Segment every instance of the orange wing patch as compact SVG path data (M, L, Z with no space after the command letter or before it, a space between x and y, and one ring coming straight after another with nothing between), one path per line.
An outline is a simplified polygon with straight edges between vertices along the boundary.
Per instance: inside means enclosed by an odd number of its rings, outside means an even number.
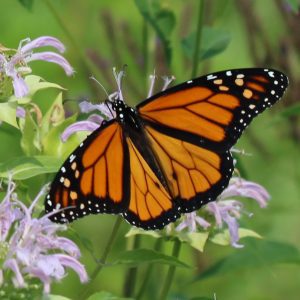
M122 129L116 122L99 134L93 141L85 152L82 158L82 163L84 170L80 180L80 184L81 192L86 196L90 194L94 194L101 198L108 198L117 203L121 201L123 197L123 164L124 156L122 136Z
M156 123L176 129L194 134L199 135L214 142L220 142L224 140L226 136L224 126L227 126L233 120L233 114L231 110L237 107L240 103L238 99L234 96L222 93L216 95L210 90L206 88L196 87L164 96L163 96L139 109L143 118Z
M169 183L173 198L179 197L185 200L189 200L199 193L203 193L206 192L219 182L222 176L221 171L221 157L212 151L205 149L172 137L163 134L148 126L146 126L146 131L150 140L153 149L159 161Z
M131 140L127 137L127 143L129 148L130 164L130 195L129 210L128 212L136 216L136 219L142 222L149 222L161 216L173 208L173 205L171 197L157 177ZM134 221L130 223L135 224Z

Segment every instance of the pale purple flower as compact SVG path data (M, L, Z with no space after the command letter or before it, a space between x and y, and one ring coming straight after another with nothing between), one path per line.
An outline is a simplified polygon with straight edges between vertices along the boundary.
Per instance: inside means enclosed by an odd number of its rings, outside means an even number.
M233 247L240 248L244 246L239 243L239 226L238 219L240 218L242 213L246 213L243 203L232 198L238 196L250 198L256 200L261 208L265 208L270 197L269 193L259 184L242 179L242 178L235 177L230 180L230 182L228 186L215 201L208 203L199 213L211 214L215 220L215 224L217 228L223 228L225 223L229 231L231 244ZM197 231L197 225L205 229L212 225L211 222L209 222L204 218L198 215L197 212L192 212L184 215L182 220L176 228L177 232L186 229L192 232ZM252 214L247 213L250 217Z
M18 106L16 110L16 116L19 118L25 118L26 114L26 112L24 108L20 106Z
M181 231L186 228L191 232L195 232L197 228L196 229L197 225L198 225L205 229L212 225L211 224L203 218L199 216L198 216L196 212L190 212L192 213L188 213L183 216L184 219L183 220L176 228L177 231Z
M269 194L265 188L258 184L253 182L247 181L241 178L235 177L236 178L232 178L230 184L227 189L225 189L221 195L222 198L228 198L232 197L239 196L250 198L256 200L260 206L261 207L263 208L267 206L267 203L270 198Z
M112 108L112 104L115 98L123 101L123 97L121 89L122 79L124 75L124 70L117 73L115 67L113 70L113 74L115 78L117 85L117 91L112 93L113 94L107 95L108 99L103 103L99 104L93 104L87 101L82 101L79 105L80 111L83 113L89 113L93 111L97 111L101 114L94 114L90 115L86 121L79 121L72 124L65 129L61 136L62 141L64 142L73 134L79 131L87 131L91 132L99 128L104 120L109 120L115 118L116 114ZM91 78L97 82L99 82L95 78ZM99 83L102 88L104 87Z
M77 273L82 283L86 282L88 277L84 267L78 260L80 256L80 251L76 244L67 238L57 236L57 232L65 229L65 225L54 224L48 219L49 214L37 219L32 216L34 210L37 202L45 192L46 188L43 188L28 208L18 199L17 195L13 193L15 186L13 182L9 180L7 193L0 205L0 214L1 244L6 246L6 254L4 258L3 266L0 266L0 274L5 280L5 274L6 270L11 270L14 275L12 279L13 283L16 288L26 287L26 279L28 276L38 278L44 284L44 293L50 293L50 284L54 281L60 280L66 276L66 268L71 268ZM7 231L11 231L11 236L8 236Z
M239 201L232 199L232 197L240 196L250 198L256 200L262 209L267 206L267 202L270 198L269 193L260 185L256 183L245 180L241 178L235 177L230 180L229 185L221 194L216 201L206 204L205 210L214 216L216 223L219 228L223 226L223 222L227 224L230 235L231 241L232 246L239 248L244 246L238 243L239 239L239 225L238 221L243 211L244 205ZM249 216L253 216L250 213Z
M64 142L73 134L79 131L86 131L91 132L97 129L102 124L104 120L110 120L116 117L116 113L112 108L112 104L114 100L118 99L119 100L124 101L122 90L122 79L125 75L124 69L117 73L116 68L113 68L113 74L115 78L117 86L117 90L109 95L106 91L102 84L93 77L90 77L99 84L104 90L107 95L108 99L104 103L96 104L86 101L82 101L79 105L80 111L83 113L89 113L95 111L101 112L98 114L94 114L90 115L86 121L79 121L74 123L67 127L61 135L62 142ZM174 76L163 76L162 78L164 83L162 89L163 91L167 88L175 78ZM153 92L156 77L155 73L152 75L150 75L150 85L148 95L148 97L151 97Z
M48 36L43 36L31 41L28 39L22 40L15 54L11 57L7 57L3 54L0 54L0 72L3 72L7 76L12 78L12 82L15 96L19 98L26 96L29 92L28 86L22 76L25 74L31 73L31 69L29 68L27 64L32 61L39 60L51 62L56 64L63 68L65 72L68 76L74 74L74 70L66 59L61 55L51 51L47 51L35 53L32 52L40 47L49 46L54 48L58 51L62 53L66 50L64 46L58 39Z

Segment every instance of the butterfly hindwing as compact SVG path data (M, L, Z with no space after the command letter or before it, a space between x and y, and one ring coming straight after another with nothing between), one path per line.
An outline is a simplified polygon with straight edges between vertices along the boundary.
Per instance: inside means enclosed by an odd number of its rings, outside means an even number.
M274 70L264 69L239 69L235 70L218 72L195 79L171 88L166 91L152 97L137 106L137 110L144 121L163 133L216 151L222 151L230 149L233 146L244 130L255 116L263 111L281 98L287 86L288 82L287 77L280 72Z
M147 125L145 129L154 153L159 161L159 163L170 188L170 192L175 203L177 211L184 212L190 212L200 208L207 203L216 199L223 189L227 186L233 171L233 161L230 152L226 151L222 153L217 153L194 144L164 134Z
M128 150L121 125L117 121L113 120L108 122L92 133L69 157L65 162L56 176L51 186L50 191L46 199L45 203L46 213L58 209L61 211L50 217L53 221L65 223L91 213L118 213L123 211L127 208L129 199L129 182L127 173L129 172L129 163Z

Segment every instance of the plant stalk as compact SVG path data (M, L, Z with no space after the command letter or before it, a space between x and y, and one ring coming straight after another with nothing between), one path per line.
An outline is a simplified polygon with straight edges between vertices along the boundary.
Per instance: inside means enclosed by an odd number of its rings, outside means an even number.
M165 300L167 297L175 275L176 267L174 266L170 266L168 270L167 276L164 284L162 290L159 300ZM181 242L177 239L175 239L173 248L172 255L173 257L178 258L180 251L181 246Z
M195 78L197 76L199 63L199 52L201 48L201 42L203 25L204 15L204 1L206 0L200 0L199 3L198 12L197 27L196 36L194 53L193 58L193 67L192 69L191 78Z

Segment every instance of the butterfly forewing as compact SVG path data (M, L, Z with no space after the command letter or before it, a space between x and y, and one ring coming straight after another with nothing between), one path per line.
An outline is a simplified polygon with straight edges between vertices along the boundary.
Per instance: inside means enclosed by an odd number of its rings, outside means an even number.
M53 221L62 222L71 221L79 217L92 213L118 213L123 211L127 208L129 199L129 182L128 178L129 164L128 150L123 133L122 128L118 122L114 121L110 121L99 129L92 133L69 157L65 162L56 176L53 182L45 203L46 213L55 210L61 210L50 217Z
M239 69L237 70L225 71L212 74L195 79L174 87L166 91L154 96L138 105L138 111L142 118L153 127L167 135L175 137L217 151L222 151L230 149L254 117L273 104L281 98L288 84L287 77L278 71L266 69Z

